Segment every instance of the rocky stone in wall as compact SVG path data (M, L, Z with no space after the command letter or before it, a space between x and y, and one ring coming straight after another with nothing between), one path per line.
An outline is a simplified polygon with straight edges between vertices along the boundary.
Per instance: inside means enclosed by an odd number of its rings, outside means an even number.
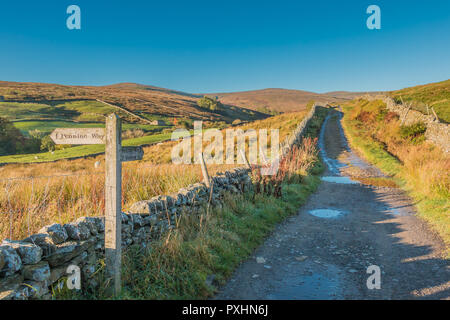
M45 257L51 254L56 248L56 246L52 239L50 235L46 233L40 233L32 235L22 241L26 242L31 243L38 246L42 249L43 253L44 258Z
M82 221L76 221L78 222L69 223L64 225L64 227L69 237L69 239L74 240L86 240L91 236L91 232L89 227L88 224Z
M21 269L22 263L21 259L17 252L11 246L7 245L1 245L0 248L0 254L3 258L3 267L0 271L0 277L4 277L12 275Z
M51 267L61 265L75 257L82 252L92 247L93 248L96 242L96 238L92 238L82 241L70 241L56 246L56 250L48 257L46 259Z
M64 227L59 224L51 224L53 225L46 226L42 228L38 231L38 233L47 234L49 235L51 239L54 244L58 244L62 243L68 239L68 235Z
M49 292L48 283L47 281L39 281L27 280L17 289L13 298L15 300L25 300L37 298L40 298Z
M17 252L20 257L23 264L33 264L38 263L41 259L43 250L39 246L29 243L21 241L15 241L6 239L2 242L2 246L7 246L13 248Z
M98 234L97 224L94 219L95 218L87 217L81 217L77 219L75 223L79 228L82 227L89 230L90 231L90 235L94 236Z
M51 285L55 283L62 278L62 277L67 276L67 270L70 265L77 265L77 266L81 265L84 261L88 259L89 255L87 251L83 251L83 252L71 260L59 266L53 267L51 269L50 276L48 280L48 284Z
M17 293L17 291L20 287L23 282L24 278L21 274L15 274L11 276L6 278L0 278L0 300L10 300L14 299Z
M24 279L36 281L45 281L49 280L50 276L50 268L48 262L44 261L38 262L40 263L29 265L25 265L22 270L22 273L24 277Z

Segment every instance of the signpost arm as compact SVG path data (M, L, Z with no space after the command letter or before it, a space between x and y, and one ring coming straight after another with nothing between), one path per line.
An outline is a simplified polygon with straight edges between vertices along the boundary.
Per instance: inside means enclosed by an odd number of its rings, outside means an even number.
M114 295L119 295L121 288L121 155L121 122L119 117L115 114L110 114L106 120L106 149L105 156L106 166L105 189L105 248L106 270L108 278L112 281L111 288Z

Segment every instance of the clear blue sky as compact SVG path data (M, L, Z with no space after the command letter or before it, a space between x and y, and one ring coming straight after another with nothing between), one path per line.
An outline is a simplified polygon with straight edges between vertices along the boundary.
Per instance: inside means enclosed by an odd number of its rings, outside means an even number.
M83 85L101 85L122 82L134 82L193 92L217 92L236 91L274 87L307 90L321 92L340 90L363 91L396 89L450 78L450 0L410 1L405 0L333 1L263 1L228 0L224 1L149 1L138 0L116 1L84 0L1 1L0 9L0 80L41 82ZM66 29L66 9L71 3L81 7L82 30L71 30ZM373 3L381 7L382 30L368 30L366 26L366 8Z

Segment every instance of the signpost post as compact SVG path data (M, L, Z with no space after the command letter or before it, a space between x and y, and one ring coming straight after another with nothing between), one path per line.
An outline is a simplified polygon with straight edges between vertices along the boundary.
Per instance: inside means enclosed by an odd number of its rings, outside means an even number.
M54 130L49 137L57 144L74 144L78 145L91 144L105 144L105 233L105 252L106 270L108 278L113 281L110 287L115 295L119 295L121 287L121 199L122 162L130 161L141 160L143 156L143 151L142 147L121 147L121 119L115 114L110 114L106 120L106 129L100 128L59 128Z

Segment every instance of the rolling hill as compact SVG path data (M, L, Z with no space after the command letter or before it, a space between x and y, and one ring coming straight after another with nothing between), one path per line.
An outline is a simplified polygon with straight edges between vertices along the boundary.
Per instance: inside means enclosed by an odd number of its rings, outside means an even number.
M18 108L24 110L28 107L39 110L28 110L31 112L24 112L15 120L19 120L21 116L30 117L35 120L43 110L45 119L55 118L57 114L65 117L69 108L71 120L91 120L94 114L104 115L104 111L110 112L111 108L97 101L98 99L122 108L134 114L150 120L157 119L171 120L175 117L203 120L231 122L236 119L249 121L264 118L264 114L233 106L225 105L220 112L214 112L197 107L197 101L202 97L200 96L167 89L130 83L125 83L106 86L67 86L55 84L10 82L0 81L0 117L4 110ZM123 114L128 122L139 122L139 118ZM77 107L72 106L77 103ZM57 113L55 107L59 109ZM52 117L48 115L54 113Z
M208 96L215 97L225 104L228 104L259 111L264 111L269 110L279 112L290 112L303 110L309 102L313 100L318 103L339 102L351 99L361 94L362 93L340 92L332 92L323 94L299 90L293 90L274 88L268 88L270 89L225 93L219 93L205 94Z

